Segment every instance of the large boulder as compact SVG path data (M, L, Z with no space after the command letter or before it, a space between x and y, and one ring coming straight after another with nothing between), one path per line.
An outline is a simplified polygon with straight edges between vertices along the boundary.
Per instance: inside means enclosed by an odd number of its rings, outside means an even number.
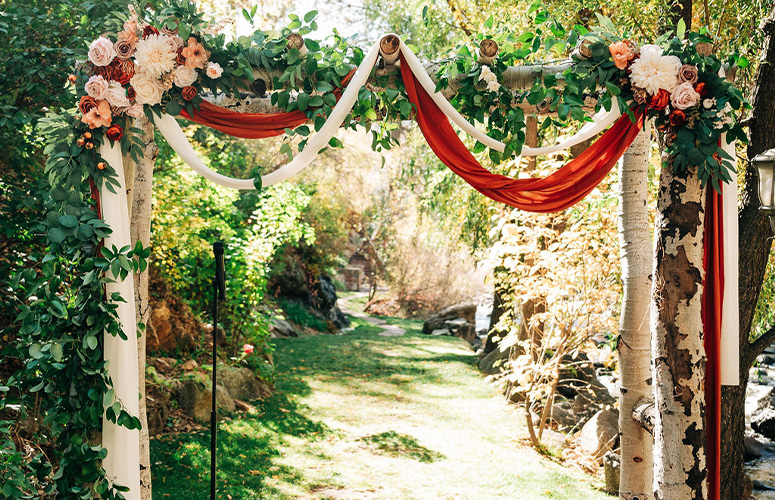
M460 337L472 344L476 341L477 337L475 322L476 305L472 303L461 303L446 308L433 315L426 320L423 325L423 333L430 335L450 335Z
M446 324L447 320L454 320L459 318L475 325L476 304L465 302L467 303L461 303L445 308L431 316L426 320L423 326L423 334L430 334L434 330L446 328Z
M598 380L597 373L593 364L584 353L579 353L575 358L568 355L563 358L558 381L557 392L564 397L572 400L580 394L599 407L606 405L614 404L615 400L610 394L607 387Z
M222 386L226 389L231 397L247 401L261 399L271 396L272 389L270 384L257 378L253 371L248 368L244 367L219 367L218 376L218 380Z
M502 350L499 348L492 351L481 359L479 362L479 369L484 373L488 375L497 374L505 369L505 364L509 357L509 349Z
M269 328L270 334L272 338L277 338L298 337L299 333L295 329L288 321L278 318L272 318L270 322Z
M766 387L756 393L755 398L757 399L755 408L750 415L750 421L752 429L762 435L770 439L775 439L775 393L770 387ZM749 396L755 392L753 389L749 389L748 394Z
M180 408L187 414L199 422L205 423L210 420L210 416L212 401L212 393L211 389L200 382L192 379L186 379L181 383L176 392L176 397ZM234 402L226 389L221 386L216 386L216 403L218 410L227 413L231 413L235 411L236 407Z
M619 433L618 422L619 416L617 411L604 409L597 412L582 428L578 436L578 442L579 446L584 453L596 460L600 460L606 452L616 449L616 445Z
M329 276L320 274L313 288L313 292L310 296L310 305L320 312L323 316L334 324L339 329L350 326L350 321L339 308L336 303L338 299L335 287L332 280Z

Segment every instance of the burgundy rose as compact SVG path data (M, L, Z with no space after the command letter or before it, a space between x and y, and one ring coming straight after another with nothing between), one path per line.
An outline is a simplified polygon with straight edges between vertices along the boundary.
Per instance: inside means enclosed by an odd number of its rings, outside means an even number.
M145 38L151 35L158 35L160 31L156 28L150 25L146 25L143 29L143 38Z
M658 93L652 96L648 103L648 107L657 110L662 110L666 108L670 101L670 93L664 89L660 89Z
M685 113L678 109L676 109L671 112L669 116L669 120L670 124L674 127L679 127L685 122L686 118Z
M114 124L108 128L106 132L106 137L112 141L118 141L122 138L123 134L123 130L118 124Z
M133 86L129 86L127 89L126 94L128 99L132 100L135 99L136 95L136 92Z
M197 90L195 87L191 86L187 86L182 89L182 97L187 101L191 101L197 94Z

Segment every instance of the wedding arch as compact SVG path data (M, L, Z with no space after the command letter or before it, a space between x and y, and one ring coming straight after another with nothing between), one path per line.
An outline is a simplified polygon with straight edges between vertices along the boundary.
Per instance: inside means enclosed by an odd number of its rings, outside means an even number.
M335 131L373 121L414 120L438 159L482 194L522 210L545 212L563 210L581 200L600 183L636 137L646 120L653 119L666 141L666 168L696 171L703 184L713 186L705 212L716 238L705 238L706 278L717 280L702 295L710 313L703 317L707 358L708 464L712 483L719 438L716 394L721 384L737 384L736 278L737 266L736 192L734 141L746 139L734 115L745 104L739 91L724 79L722 61L711 53L711 40L705 34L677 31L642 46L619 35L609 19L599 17L600 27L590 31L579 27L566 33L516 35L500 32L479 35L480 48L461 50L450 60L429 70L398 35L387 35L365 52L335 34L328 46L306 37L315 28L314 13L301 18L291 16L291 25L278 33L261 32L229 41L188 2L174 0L153 19L129 5L127 13L116 13L120 29L93 40L69 81L78 108L50 114L43 122L51 196L46 223L50 251L43 263L43 277L25 274L15 278L34 297L22 311L22 327L34 341L25 346L35 364L32 390L61 396L48 402L66 406L47 417L61 441L60 467L84 468L79 477L104 498L139 498L138 372L133 274L145 270L149 249L131 245L123 158L139 159L143 145L133 121L146 117L188 165L209 180L234 189L256 189L287 180L310 164L324 148L338 145ZM284 135L302 136L295 155L289 142L282 147L292 160L275 170L251 179L235 179L210 170L197 155L179 125L180 118L235 136L254 139ZM591 147L546 178L512 178L485 170L475 155L486 151L493 163L514 161L521 155L545 155L596 137ZM558 144L536 148L525 147L525 113L549 109L560 123L585 122L576 134ZM270 113L239 113L222 106L224 96L238 98L246 91L263 96ZM574 49L570 58L560 65L525 64L545 45ZM102 446L89 446L88 436L101 428ZM452 124L475 142L470 151ZM374 132L375 144L387 146L391 139Z

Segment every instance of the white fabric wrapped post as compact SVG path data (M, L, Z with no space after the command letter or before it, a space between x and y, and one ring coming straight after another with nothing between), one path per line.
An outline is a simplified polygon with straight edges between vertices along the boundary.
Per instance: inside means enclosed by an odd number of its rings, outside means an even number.
M126 302L116 302L118 318L127 341L108 333L104 333L104 355L116 398L132 416L138 417L139 411L138 357L135 306L134 281L131 273L124 279L106 285L106 294L109 301L112 294L118 292ZM102 443L108 452L103 464L109 478L121 485L129 487L130 491L123 494L127 500L140 500L140 482L139 431L114 424L103 417ZM107 140L99 149L100 156L116 171L120 185L113 194L103 185L100 190L102 217L112 230L112 234L105 238L104 243L107 248L130 246L129 220L123 163L120 146Z
M723 186L722 198L724 269L724 289L722 305L722 318L720 348L721 357L720 364L720 380L722 385L738 386L739 382L739 303L738 276L739 272L738 253L738 181L734 172L731 181ZM722 149L733 158L736 158L735 143L726 143L726 133L722 138Z

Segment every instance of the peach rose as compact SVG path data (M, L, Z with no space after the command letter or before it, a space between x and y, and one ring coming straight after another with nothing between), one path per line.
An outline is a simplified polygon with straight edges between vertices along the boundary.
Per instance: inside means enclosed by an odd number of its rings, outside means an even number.
M96 100L103 100L107 99L109 84L107 80L103 77L96 74L95 76L91 76L84 86L84 89L88 95Z
M178 66L175 71L174 75L174 84L179 87L182 88L192 85L198 78L198 74L196 69L185 67L187 66Z
M673 92L671 98L672 106L678 109L683 110L700 104L701 98L700 94L696 92L691 82L684 82L677 86Z
M109 103L106 101L100 101L98 105L82 116L82 122L86 124L92 129L111 126L110 125L112 121L112 116Z
M144 114L143 105L139 103L135 103L126 110L126 115L135 118L141 118L145 116Z
M635 55L630 45L627 41L614 42L609 47L609 51L613 57L616 67L620 69L626 69L629 62L633 59Z
M204 68L210 54L205 49L203 45L198 42L194 37L189 37L187 46L182 49L181 53L184 58L185 56L185 66L189 68Z
M108 66L116 56L116 52L114 48L114 44L108 39L104 37L99 37L90 44L88 53L88 57L92 64L96 66Z

